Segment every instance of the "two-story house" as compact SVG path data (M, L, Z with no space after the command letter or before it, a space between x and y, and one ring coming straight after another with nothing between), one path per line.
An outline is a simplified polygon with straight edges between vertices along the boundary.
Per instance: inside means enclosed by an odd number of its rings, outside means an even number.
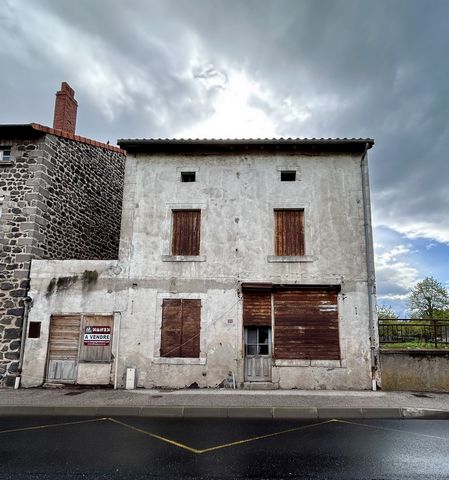
M38 124L0 125L0 386L13 386L20 370L25 333L22 329L30 304L28 293L31 259L117 259L120 231L120 222L125 161L125 152L119 148L75 135L77 105L73 89L64 81L56 97L53 129ZM30 331L31 337L39 333Z
M30 294L33 300L28 327L39 328L39 336L27 338L23 371L23 385L31 386L49 383L111 384L122 388L135 372L138 387L215 387L226 384L235 386L316 389L369 389L376 376L375 292L367 158L367 152L374 142L370 139L277 139L269 140L119 140L119 144L127 154L119 261L33 261Z

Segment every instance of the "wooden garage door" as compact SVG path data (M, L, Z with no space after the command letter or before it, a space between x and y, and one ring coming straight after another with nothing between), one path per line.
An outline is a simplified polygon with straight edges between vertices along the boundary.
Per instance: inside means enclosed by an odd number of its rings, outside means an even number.
M306 359L321 360L340 359L337 299L337 292L323 289L311 289L307 290L283 290L274 292L274 314L275 320L274 337L274 356L278 359Z
M66 316L52 316L50 324L50 334L48 356L48 362L47 381L75 382L76 377L76 369L78 357L80 338L80 331L81 315L68 315Z

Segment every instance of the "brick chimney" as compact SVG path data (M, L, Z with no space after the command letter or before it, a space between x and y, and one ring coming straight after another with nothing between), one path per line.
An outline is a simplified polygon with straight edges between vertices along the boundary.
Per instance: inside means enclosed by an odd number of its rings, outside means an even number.
M78 104L74 97L75 93L73 89L65 82L62 82L61 86L61 90L56 93L53 128L74 134L75 133L77 112Z

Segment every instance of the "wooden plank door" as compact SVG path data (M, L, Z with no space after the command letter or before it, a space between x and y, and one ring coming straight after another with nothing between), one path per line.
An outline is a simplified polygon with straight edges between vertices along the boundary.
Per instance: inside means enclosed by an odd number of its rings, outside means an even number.
M80 356L79 357L81 362L109 363L112 359L112 357L113 324L114 320L112 315L92 315L83 315L83 340L81 344Z
M63 316L52 316L50 323L50 332L48 352L47 377L46 382L65 383L75 383L76 379L79 349L80 337L81 315L65 315Z

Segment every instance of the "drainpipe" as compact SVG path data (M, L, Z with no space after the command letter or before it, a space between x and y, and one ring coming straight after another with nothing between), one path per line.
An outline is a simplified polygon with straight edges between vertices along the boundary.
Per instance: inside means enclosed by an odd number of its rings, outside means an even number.
M118 389L117 388L118 378L118 371L120 340L121 319L121 315L122 316L120 311L114 311L114 318L116 314L118 317L117 334L117 338L116 342L117 342L115 358L115 362L114 381L114 390Z
M369 185L369 177L367 156L367 152L370 144L366 143L364 151L361 158L361 166L362 186L364 221L366 260L367 274L368 306L370 344L372 391L377 390L378 365L378 336L375 319L376 319L375 306L376 291L375 278L373 243L370 200Z
M21 379L22 368L25 343L27 328L29 312L31 305L32 301L31 297L27 296L24 299L24 310L22 330L20 350L19 358L18 373L15 379L14 389L18 389L20 385Z

